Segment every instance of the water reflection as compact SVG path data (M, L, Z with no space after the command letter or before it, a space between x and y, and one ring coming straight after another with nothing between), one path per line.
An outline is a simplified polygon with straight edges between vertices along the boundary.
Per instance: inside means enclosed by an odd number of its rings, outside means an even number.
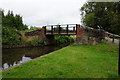
M2 56L2 67L3 69L7 69L8 68L19 64L22 63L26 62L33 59L41 56L47 54L51 52L59 49L63 47L64 46L58 46L60 47L56 46L47 46L43 47L37 47L27 48L23 48L9 49L3 49Z

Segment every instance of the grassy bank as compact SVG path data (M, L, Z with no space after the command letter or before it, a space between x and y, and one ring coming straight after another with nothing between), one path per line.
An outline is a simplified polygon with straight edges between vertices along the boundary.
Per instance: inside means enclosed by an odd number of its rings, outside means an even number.
M60 50L42 57L23 64L19 66L13 68L5 71L3 73L3 78L106 78L117 77L118 67L118 46L111 44L107 43L103 43L98 45L93 46L87 45L73 46L69 46Z

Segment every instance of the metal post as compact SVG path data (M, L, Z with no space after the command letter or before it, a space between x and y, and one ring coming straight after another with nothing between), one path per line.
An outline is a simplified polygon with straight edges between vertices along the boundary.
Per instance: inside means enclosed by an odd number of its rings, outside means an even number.
M73 31L75 31L75 27L73 27Z
M120 76L120 36L119 38L119 56L118 67L118 73Z
M67 26L67 35L68 33L68 24Z
M61 29L60 31L60 24L59 26L59 31L58 31L60 35L60 33Z
M115 37L113 33L113 41L112 41L114 44L114 39Z
M53 26L51 26L51 34L53 34Z
M43 27L45 27L45 31L44 33L46 36L46 26Z
M76 25L76 35L77 33L77 23Z

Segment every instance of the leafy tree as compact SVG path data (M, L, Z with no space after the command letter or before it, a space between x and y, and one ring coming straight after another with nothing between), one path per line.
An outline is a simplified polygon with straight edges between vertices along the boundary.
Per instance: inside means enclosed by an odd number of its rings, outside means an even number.
M7 14L5 16L4 11L5 10L0 10L0 11L2 15L2 44L5 45L17 45L22 44L21 39L22 36L21 31L24 30L28 29L28 26L23 24L22 17L19 15L18 14L14 15L13 13L14 12L9 10Z
M120 34L119 32L120 30L120 25L119 27L120 23L120 3L116 2L108 2L110 3L106 2L104 3L102 2L89 2L85 3L81 8L80 11L81 11L82 19L82 23L87 26L95 28L102 28L107 31L117 34Z
M20 15L16 15L15 18L15 27L19 30L23 30L23 26L24 28L22 18Z
M2 26L2 44L5 45L16 45L21 44L20 40L21 41L20 39L21 35L19 31L18 32L15 28L11 28Z
M5 15L4 16L4 11L2 9L2 25L6 27L16 28L18 30L23 30L28 29L28 26L23 24L23 21L21 16L17 14L15 15L12 13L14 12L9 10L7 14Z

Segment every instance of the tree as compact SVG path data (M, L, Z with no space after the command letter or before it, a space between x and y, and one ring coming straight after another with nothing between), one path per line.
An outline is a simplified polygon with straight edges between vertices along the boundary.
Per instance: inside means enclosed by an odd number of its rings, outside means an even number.
M2 25L6 27L15 28L18 30L23 30L28 29L28 26L24 24L23 23L22 17L21 16L17 14L14 16L13 11L10 11L10 9L6 15L4 15L4 11L2 11L2 23L3 21Z
M120 3L116 2L111 2L107 3L106 1L106 3L98 2L89 2L85 4L81 7L80 12L81 10L82 19L82 23L87 26L95 28L99 28L98 27L102 28L107 31L117 34L120 34L119 32L120 30L120 26L119 28L120 22Z

